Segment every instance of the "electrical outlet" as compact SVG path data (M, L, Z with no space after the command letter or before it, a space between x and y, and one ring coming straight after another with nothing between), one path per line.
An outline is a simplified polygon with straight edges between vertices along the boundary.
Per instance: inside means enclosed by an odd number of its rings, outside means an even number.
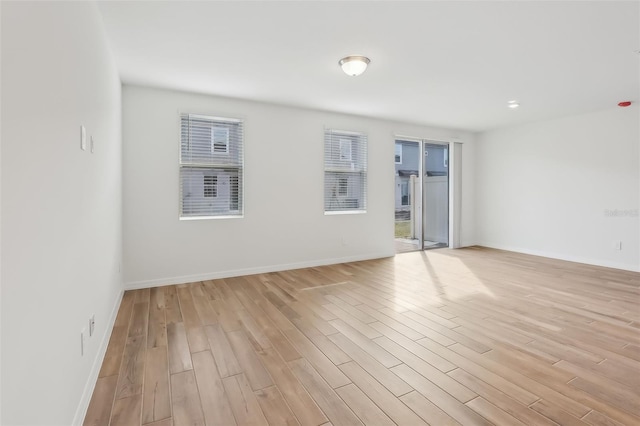
M89 319L89 336L92 337L94 333L95 329L95 314L93 314Z
M80 348L81 356L84 356L85 348L86 330L87 332L86 327L81 330L80 339Z

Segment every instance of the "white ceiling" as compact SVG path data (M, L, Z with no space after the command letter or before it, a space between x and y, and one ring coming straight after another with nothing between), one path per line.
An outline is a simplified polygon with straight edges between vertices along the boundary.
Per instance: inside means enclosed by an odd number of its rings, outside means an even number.
M620 100L640 101L640 3L636 1L561 2L528 1L334 2L322 1L280 2L195 2L179 1L123 2L107 1L99 4L123 82L300 106L473 131L477 131L614 107ZM361 77L348 77L338 68L338 59L349 54L364 54L372 60L368 70ZM506 106L509 100L519 100L521 107L513 111Z

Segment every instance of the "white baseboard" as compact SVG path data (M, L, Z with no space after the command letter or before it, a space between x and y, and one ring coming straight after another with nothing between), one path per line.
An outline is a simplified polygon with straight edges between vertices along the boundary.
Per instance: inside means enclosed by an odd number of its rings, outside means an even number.
M640 272L640 267L622 263L603 260L586 258L579 256L575 256L550 252L538 250L535 250L484 242L476 244L479 246L526 254L543 257L567 261L591 265L611 268L635 272Z
M75 413L72 425L76 426L80 426L83 424L89 405L93 393L97 382L98 377L105 355L121 302L124 294L124 290L121 290L117 298L109 318L106 329L95 358L80 401Z
M200 274L162 278L125 283L125 289L130 290L177 284L189 283L207 280L226 278L248 275L275 272L312 267L382 258L391 257L396 253L392 252L390 253L374 253L362 255L317 260L294 263L263 266L250 268L213 272Z

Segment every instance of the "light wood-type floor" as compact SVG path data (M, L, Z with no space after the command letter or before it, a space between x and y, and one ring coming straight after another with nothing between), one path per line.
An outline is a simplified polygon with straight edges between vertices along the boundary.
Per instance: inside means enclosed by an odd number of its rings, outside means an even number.
M640 425L640 274L480 248L406 253L393 258L125 292L106 355L84 424L89 425L151 425L160 426L269 424L274 425L450 425L454 424L541 425Z

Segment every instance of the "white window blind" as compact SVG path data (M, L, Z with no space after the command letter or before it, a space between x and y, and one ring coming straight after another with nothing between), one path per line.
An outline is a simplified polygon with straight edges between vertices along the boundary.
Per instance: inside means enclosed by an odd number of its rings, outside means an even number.
M185 113L180 116L181 120L180 181L180 217L190 217L241 216L243 212L243 123L240 119L214 117Z
M325 175L324 198L325 212L349 212L366 211L367 193L367 135L360 133L335 130L325 130L324 145L324 153L325 157L324 164Z

